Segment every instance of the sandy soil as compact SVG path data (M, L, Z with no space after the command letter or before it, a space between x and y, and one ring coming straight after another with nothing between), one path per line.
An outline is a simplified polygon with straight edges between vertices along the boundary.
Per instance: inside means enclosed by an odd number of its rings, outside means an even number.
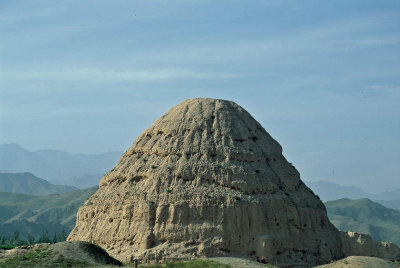
M329 264L318 266L316 267L321 268L399 268L400 264L398 263L396 264L390 261L374 257L360 256L350 256L348 257Z

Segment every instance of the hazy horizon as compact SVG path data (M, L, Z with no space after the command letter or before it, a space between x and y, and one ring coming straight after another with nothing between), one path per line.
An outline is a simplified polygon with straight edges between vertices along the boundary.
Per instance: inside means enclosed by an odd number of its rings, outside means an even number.
M400 187L400 2L396 1L267 1L184 1L153 2L147 1L80 2L76 1L55 2L48 1L4 1L0 4L0 144L16 143L29 150L54 149L74 153L101 153L109 151L125 151L142 132L172 107L188 98L201 97L219 98L235 101L249 112L283 148L283 154L299 171L303 180L330 181L343 185L356 186L372 193Z

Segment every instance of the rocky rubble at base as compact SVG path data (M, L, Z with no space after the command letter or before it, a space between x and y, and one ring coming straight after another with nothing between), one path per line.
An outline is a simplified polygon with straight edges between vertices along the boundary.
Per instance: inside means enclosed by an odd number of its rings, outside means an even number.
M389 242L379 242L373 241L370 235L356 232L346 231L348 232L340 232L342 241L343 249L345 256L368 256L377 257L388 260L396 261L400 261L400 248L396 244Z

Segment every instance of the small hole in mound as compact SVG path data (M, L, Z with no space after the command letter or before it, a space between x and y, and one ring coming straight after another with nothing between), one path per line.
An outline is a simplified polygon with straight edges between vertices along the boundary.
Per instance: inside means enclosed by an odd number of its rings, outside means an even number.
M249 251L249 255L253 255L253 257L256 253L256 251ZM253 238L253 240L254 240L254 239Z
M214 114L213 116L211 116L212 119L216 119L215 118Z
M260 170L255 170L255 171L258 175L260 172Z
M259 139L255 136L252 136L248 138L255 142Z
M230 250L225 248L220 248L218 249L227 253L230 253Z

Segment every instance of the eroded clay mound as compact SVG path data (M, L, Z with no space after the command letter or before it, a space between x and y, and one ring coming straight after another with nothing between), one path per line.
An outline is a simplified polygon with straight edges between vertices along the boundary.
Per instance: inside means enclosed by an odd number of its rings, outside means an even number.
M132 147L125 152L117 165L105 175L100 184L100 189L79 209L76 226L67 239L90 241L103 247L114 257L123 260L132 255L147 261L188 258L203 256L238 256L252 258L263 256L272 264L284 265L301 264L311 265L329 262L334 259L344 257L339 233L328 220L324 205L300 179L299 173L283 156L281 147L248 112L238 105L229 101L209 99L190 99L174 107L137 138Z

